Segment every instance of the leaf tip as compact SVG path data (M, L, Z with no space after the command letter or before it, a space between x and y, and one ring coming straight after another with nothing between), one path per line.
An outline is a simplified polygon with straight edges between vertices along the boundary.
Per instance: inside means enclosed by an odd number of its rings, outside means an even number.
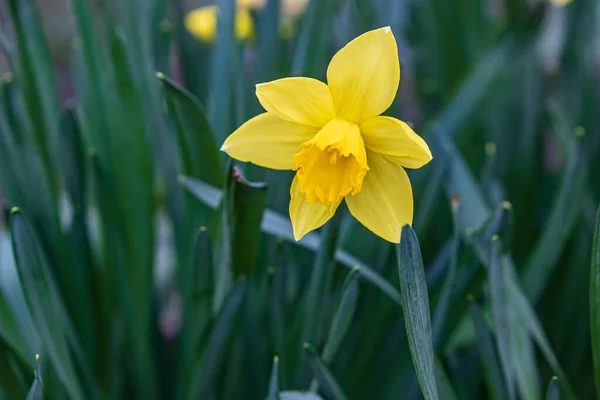
M496 234L494 234L491 238L491 242L495 242L499 240L499 236Z
M581 137L585 136L586 130L585 132L585 128L581 126L576 126L574 130L574 133L576 137Z
M10 213L12 215L18 213L22 212L21 211L21 209L19 207L15 206L11 208Z
M184 183L186 179L184 175L178 175L177 179L180 184L183 184ZM200 229L202 230L202 226Z
M513 210L512 209L512 204L510 202L506 201L505 200L502 204L502 208L507 211Z
M161 79L159 80L163 80L165 79L165 75L161 72L156 72L155 74L156 78Z

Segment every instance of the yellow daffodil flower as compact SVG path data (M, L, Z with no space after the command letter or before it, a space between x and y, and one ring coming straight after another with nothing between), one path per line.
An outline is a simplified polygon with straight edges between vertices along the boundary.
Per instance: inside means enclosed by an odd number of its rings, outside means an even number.
M217 6L212 5L198 8L192 11L187 14L184 20L184 24L187 30L194 36L205 43L212 43L216 37L217 25L219 10ZM266 0L237 0L237 9L235 17L235 38L242 41L253 39L255 30L254 23L250 9L261 10L266 4Z
M411 185L404 168L419 168L433 159L428 146L407 124L397 119L379 115L389 108L395 98L400 78L397 44L390 28L386 27L363 34L342 48L332 59L327 70L327 84L311 78L298 77L281 79L257 85L255 93L266 112L249 120L227 138L220 150L241 161L248 161L267 168L297 171L291 186L290 216L296 240L300 240L305 234L320 227L333 216L341 201L345 200L352 215L371 231L390 242L399 243L402 225L413 223L413 201Z

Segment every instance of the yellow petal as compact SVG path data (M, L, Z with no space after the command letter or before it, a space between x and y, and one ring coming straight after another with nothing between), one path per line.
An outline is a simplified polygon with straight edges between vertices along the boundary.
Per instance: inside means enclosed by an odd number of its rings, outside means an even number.
M263 113L249 120L227 138L220 149L225 152L233 158L246 162L251 162L257 165L273 169L286 170L292 169L293 165L292 160L293 156L300 151L301 144L309 140L317 133L318 129L300 125L283 120L271 113Z
M400 79L400 69L396 41L390 28L386 27L365 33L349 43L333 57L327 71L327 79L338 116L360 125L364 121L371 117L379 115L390 107L395 97Z
M218 8L215 6L206 6L194 10L188 13L185 17L184 24L187 30L196 38L206 43L210 43L215 40L217 25Z
M431 161L432 157L431 152L426 142L410 128L410 126L404 122L391 117L380 116L369 119L360 126L361 133L366 147L373 152L386 157L394 162L407 168L419 168Z
M403 224L412 224L413 212L413 200L411 184L407 175L403 168L381 156L368 151L368 161L370 169L365 176L361 192L353 196L346 197L346 202L352 215L367 228L377 235L390 242L399 243Z
M235 20L235 35L236 39L244 41L252 39L254 36L254 21L251 13L248 8L239 7L236 13Z
M291 78L286 78L256 85L256 94L261 104L266 110L277 114L283 119L305 125L317 127L322 127L329 121L335 117L335 113L330 91L326 84L315 79L300 77L295 77Z
M311 231L317 229L323 225L334 215L337 208L341 202L341 199L337 202L326 205L320 202L310 203L306 200L305 195L301 192L299 180L295 176L290 189L290 194L291 198L289 208L290 217L293 228L294 238L298 241L305 235Z

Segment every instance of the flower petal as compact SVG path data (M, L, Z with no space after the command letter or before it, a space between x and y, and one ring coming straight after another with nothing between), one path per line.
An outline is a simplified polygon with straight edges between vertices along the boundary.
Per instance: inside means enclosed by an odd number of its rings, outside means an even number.
M301 144L309 140L317 133L318 129L300 125L286 121L271 113L263 113L249 120L228 137L220 148L233 158L246 162L251 162L257 165L273 169L288 170L293 168L292 157L300 151Z
M323 225L334 215L337 208L341 202L341 199L326 206L322 202L309 203L306 199L305 195L301 192L298 178L294 177L290 190L291 198L289 208L290 217L293 228L294 238L298 241L305 235L311 231L317 229Z
M432 155L427 143L418 135L404 122L391 117L380 116L371 118L363 123L360 128L366 147L373 152L386 157L392 161L407 168L419 168L431 161Z
M195 37L205 43L212 43L214 40L216 35L218 10L217 6L205 6L191 11L185 16L184 23L186 29Z
M240 7L236 10L235 21L235 36L237 40L247 41L253 39L255 30L254 25L254 21L251 13L248 8Z
M354 39L339 51L332 59L327 71L327 78L337 113L343 118L355 123L359 124L371 117L379 115L390 107L395 97L398 88L400 77L400 68L396 41L390 28L386 27L368 32Z
M315 79L300 77L294 77L290 78L285 78L256 85L256 94L261 104L266 111L278 114L281 118L286 120L304 125L316 127L322 127L329 121L335 118L335 112L331 95L329 88L326 84Z
M352 215L367 228L377 235L393 243L399 243L403 225L412 223L413 213L413 200L411 184L407 175L403 168L381 156L368 151L368 162L371 170L365 176L361 192L353 196L346 197L346 202Z

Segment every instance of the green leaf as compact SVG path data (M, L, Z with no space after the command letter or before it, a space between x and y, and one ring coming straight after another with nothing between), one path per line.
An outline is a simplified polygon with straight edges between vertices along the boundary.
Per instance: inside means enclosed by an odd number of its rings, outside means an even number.
M447 375L445 370L439 357L436 357L435 366L435 373L439 394L440 392L440 400L458 400L458 397L454 389L448 376Z
M328 369L313 348L309 343L305 343L304 347L314 374L326 392L335 400L345 400L346 397L335 378Z
M560 394L558 384L558 380L556 377L552 377L548 386L546 393L545 399L548 400L560 400Z
M508 318L507 303L507 295L505 287L505 280L500 251L501 251L501 245L497 236L492 238L489 271L489 279L491 298L491 308L497 347L504 378L508 389L509 399L515 399L515 372L513 371L512 352L510 346L510 330Z
M222 310L214 321L211 331L205 343L201 344L204 351L201 359L194 368L192 375L193 381L188 398L199 398L205 395L211 388L222 367L232 334L233 334L235 322L244 298L247 284L245 280L239 280L234 286L226 300Z
M291 223L289 219L272 210L268 209L264 213L261 228L263 232L285 240L293 244L315 251L319 249L321 244L321 240L319 234L315 232L308 233L301 241L296 242L293 236L293 232ZM397 303L401 305L401 297L397 289L371 267L345 251L338 249L335 255L335 259L343 265L349 268L360 266L360 275L377 287ZM212 208L216 208L221 201L222 193L220 190L198 180L188 177L184 177L181 181L183 185L201 201L205 204Z
M215 266L214 271L216 279L213 306L213 312L217 313L220 309L229 289L231 275L238 276L248 276L252 270L257 259L260 243L260 226L267 199L268 189L265 183L252 183L247 181L237 167L231 167L226 177L226 187L221 205L217 214L216 239L214 243Z
M356 307L359 294L358 273L361 267L354 267L348 274L342 288L342 294L339 300L330 328L328 337L322 355L323 363L330 364L333 360L340 346L351 323L354 312Z
M332 261L338 244L339 229L343 213L339 209L334 216L326 223L321 238L321 244L317 252L309 284L307 290L302 339L309 342L320 342L320 330L323 319L323 309L322 305L329 291L328 287Z
M507 297L510 309L517 314L516 324L527 332L537 344L542 354L550 366L561 382L561 386L565 395L569 399L574 399L576 398L565 373L562 369L538 318L522 290L518 285L514 273L511 270L510 273L505 274Z
M6 398L15 399L21 399L25 397L26 393L26 384L23 380L23 372L28 370L21 367L18 362L15 362L15 354L8 344L0 336L0 380L3 384L0 384L0 396L4 395ZM31 379L28 376L27 379Z
M508 399L505 388L504 380L499 363L491 334L486 324L483 314L475 302L471 300L469 306L470 312L474 323L475 331L477 338L477 346L484 369L488 386L488 390L493 400Z
M275 356L273 359L273 364L270 381L269 385L268 400L280 400L279 385L279 377L278 379L279 371L279 357Z
M582 153L578 142L574 137L571 142L566 169L564 173L548 220L525 267L523 275L523 283L527 290L528 297L535 301L541 294L548 280L557 264L559 258L574 227L581 210L580 206L587 180L587 173L588 169L586 157Z
M83 398L83 392L79 384L73 363L69 355L69 350L63 326L66 314L61 304L54 285L48 274L48 269L42 261L38 246L33 238L23 217L18 209L14 209L11 214L10 223L14 255L17 263L20 280L24 291L29 309L45 348L57 374L70 396L76 398Z
M406 330L410 349L417 376L425 400L437 400L439 396L435 380L434 357L429 301L424 269L419 244L416 234L408 224L402 228L401 242L397 247L399 277Z
M54 76L54 69L48 45L42 31L39 17L32 0L9 0L8 7L18 43L16 48L19 61L19 67L15 77L24 95L24 102L33 132L33 136L38 154L43 166L48 185L52 188L53 202L58 200L58 185L54 167L59 159L59 155L57 146L60 114Z
M599 205L595 226L591 261L590 284L590 325L591 341L594 375L596 388L600 388L600 207ZM600 390L598 390L598 397L600 400Z
M29 391L27 396L27 400L42 400L43 396L43 386L40 366L39 364L39 360L38 358L36 368L34 372L34 380L32 385Z
M213 132L206 118L204 110L200 103L193 95L177 85L161 73L157 73L157 77L163 85L163 91L168 113L172 121L177 134L180 155L182 163L182 172L186 175L193 176L214 186L218 187L222 185L223 170Z

